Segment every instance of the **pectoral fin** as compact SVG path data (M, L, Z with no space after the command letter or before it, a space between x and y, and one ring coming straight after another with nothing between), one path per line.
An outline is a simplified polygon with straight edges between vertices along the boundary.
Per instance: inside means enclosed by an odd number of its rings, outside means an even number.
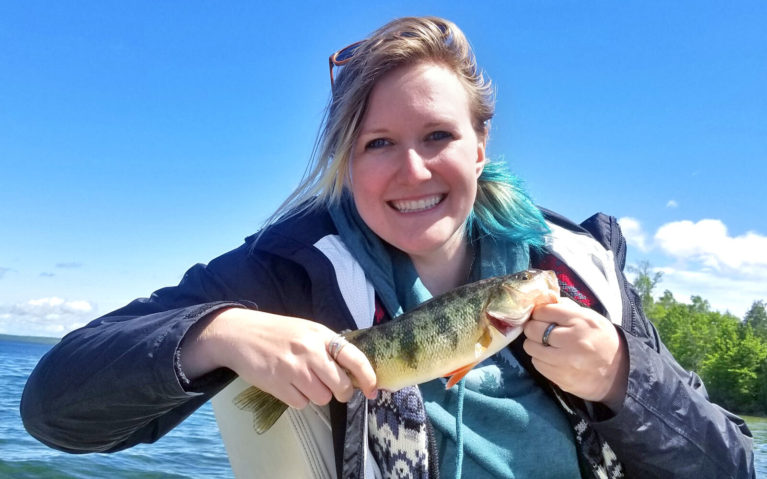
M477 359L481 358L483 354L492 343L492 335L488 327L486 328L475 344L475 349L474 354ZM447 390L459 382L473 367L477 365L480 361L479 361L468 364L444 376L450 378L446 386Z
M475 357L479 357L492 343L493 338L491 331L489 327L485 328L481 337L477 341L475 345Z
M472 368L478 364L478 362L475 362L458 369L446 375L449 379L446 385L446 389L449 389L460 381Z

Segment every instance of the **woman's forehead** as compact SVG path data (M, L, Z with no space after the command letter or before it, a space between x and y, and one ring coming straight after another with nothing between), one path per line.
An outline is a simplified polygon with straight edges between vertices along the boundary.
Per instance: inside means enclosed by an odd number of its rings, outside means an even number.
M403 114L418 112L427 112L448 117L469 113L469 96L463 84L451 70L441 65L430 63L422 63L400 67L387 73L375 84L368 99L366 118L374 117L379 114L394 113L398 111Z

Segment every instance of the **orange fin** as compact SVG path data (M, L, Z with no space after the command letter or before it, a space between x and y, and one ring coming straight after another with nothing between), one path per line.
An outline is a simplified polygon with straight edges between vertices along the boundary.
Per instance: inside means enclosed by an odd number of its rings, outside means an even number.
M446 377L449 376L450 378L447 383L446 389L449 389L461 380L472 368L479 363L475 362L458 369L452 372L447 374Z

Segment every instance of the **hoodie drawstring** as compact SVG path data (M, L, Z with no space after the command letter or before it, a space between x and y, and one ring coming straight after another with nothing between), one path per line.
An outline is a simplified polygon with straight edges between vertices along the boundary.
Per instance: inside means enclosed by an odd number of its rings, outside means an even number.
M457 408L456 415L456 471L455 475L456 479L461 479L463 456L463 448L462 419L465 390L465 378L459 381L458 386Z

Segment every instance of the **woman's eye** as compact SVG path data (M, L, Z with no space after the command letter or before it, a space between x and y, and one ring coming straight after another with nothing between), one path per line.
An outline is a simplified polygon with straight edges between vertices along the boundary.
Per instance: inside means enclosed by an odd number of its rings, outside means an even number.
M377 138L375 139L370 141L365 144L365 149L373 149L380 148L389 144L388 140L381 138Z
M437 131L430 133L427 137L428 140L436 141L446 139L452 138L453 136L452 134L446 131Z

